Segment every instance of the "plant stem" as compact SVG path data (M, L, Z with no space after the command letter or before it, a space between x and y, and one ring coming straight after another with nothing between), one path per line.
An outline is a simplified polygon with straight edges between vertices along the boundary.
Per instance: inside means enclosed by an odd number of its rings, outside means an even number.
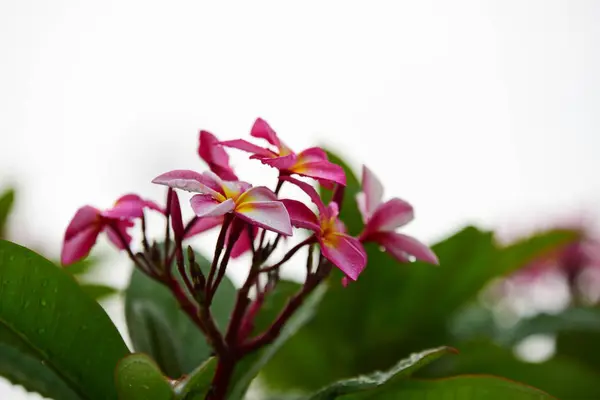
M287 252L281 260L277 263L271 266L260 269L260 272L267 272L274 271L286 262L299 250L304 246L313 243L316 239L314 235L310 236L310 237L299 243Z
M217 242L210 270L207 281L207 287L209 288L211 287L214 276L217 271L218 264L221 253L225 244L225 240L228 228L231 222L232 218L232 214L226 214L225 216Z
M206 294L207 302L207 306L210 307L213 297L225 274L228 263L235 243L239 237L245 224L237 219L234 219L231 225L230 231L229 238L223 259L221 261L214 283L208 287Z
M173 189L169 188L167 193L167 197L165 213L166 222L165 227L165 234L164 257L164 265L166 269L170 268L171 263L169 255L170 237L170 215L171 201Z

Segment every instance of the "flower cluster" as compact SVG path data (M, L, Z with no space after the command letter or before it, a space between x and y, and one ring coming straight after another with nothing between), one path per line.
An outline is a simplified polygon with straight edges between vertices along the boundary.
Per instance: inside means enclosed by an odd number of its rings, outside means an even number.
M394 231L413 219L413 208L406 202L395 197L383 203L383 186L368 168L363 167L362 190L356 197L365 224L362 233L356 237L350 235L340 217L340 210L343 205L346 177L343 168L331 162L323 149L315 147L296 153L282 142L267 122L258 118L249 133L252 137L266 141L268 147L261 147L244 139L221 141L207 131L200 131L198 153L208 166L210 171L173 170L154 178L153 183L169 187L165 208L134 195L122 196L111 209L104 211L88 206L80 208L66 230L62 255L62 264L74 263L87 255L101 232L106 231L110 239L118 248L126 251L138 268L170 289L188 315L208 338L218 356L230 363L275 339L282 326L310 292L327 277L333 267L339 268L345 276L344 283L357 280L367 264L366 242L375 242L401 262L408 262L413 258L436 264L438 259L429 248L415 239ZM270 290L277 284L280 267L302 248L307 248L307 277L302 289L288 304L281 314L266 331L252 337L252 321ZM210 315L211 301L225 273L229 260L248 252L252 252L252 263L248 277L239 291L226 334L221 334ZM250 157L279 170L275 190L241 181L231 167L225 147L252 153ZM193 251L188 247L186 263L182 244L186 239L216 227L221 227L210 271L204 271L195 263ZM144 212L147 208L164 214L166 221L164 245L149 244L146 234ZM290 248L279 262L266 265L275 249L284 242L281 238L292 236L295 228L309 231L308 237ZM184 225L177 190L192 192L190 206L195 216ZM296 186L306 194L312 205L293 199L281 198L280 191L284 184ZM141 221L143 251L135 253L130 247L132 239L129 231L137 220ZM335 193L327 205L312 185L298 177L311 178ZM249 295L251 287L257 289L253 301ZM268 241L266 231L274 232ZM217 387L227 384L221 381ZM319 261L313 266L315 257Z

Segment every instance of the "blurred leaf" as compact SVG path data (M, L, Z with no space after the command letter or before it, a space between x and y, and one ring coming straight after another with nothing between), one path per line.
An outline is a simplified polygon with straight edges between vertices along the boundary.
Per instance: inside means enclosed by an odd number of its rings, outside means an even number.
M274 342L268 346L245 357L236 368L232 381L234 383L227 400L238 400L243 398L251 382L258 374L265 365L289 338L296 334L298 330L312 318L314 317L318 306L327 290L327 286L321 283L304 301L304 302L287 322Z
M204 399L211 387L213 377L216 370L217 359L215 357L211 357L182 380L177 383L175 387L176 399L179 400L183 400Z
M65 383L61 377L48 365L44 362L41 362L39 356L34 348L33 348L5 325L0 325L0 375L15 385L22 385L27 391L36 392L47 398L70 400L76 400L82 398Z
M49 261L25 248L7 241L0 241L0 322L3 332L4 345L14 349L13 354L20 352L28 357L15 357L12 366L16 374L29 374L32 357L50 368L60 380L82 399L116 399L116 391L113 379L113 373L118 361L128 354L128 350L117 330L102 308L85 294L73 279ZM51 375L43 374L30 378L19 383L29 389L36 390L40 387L39 379L49 379ZM0 359L7 363L8 352L1 352ZM16 337L22 340L17 345Z
M117 294L119 291L118 289L106 285L98 284L93 284L81 283L80 286L88 296L95 300L100 300L111 295Z
M199 329L180 308L179 304L169 290L163 285L151 279L138 270L134 269L129 286L126 291L125 304L125 312L127 324L134 348L138 352L143 352L151 356L158 364L166 375L174 379L191 372L205 361L211 355L211 349L203 335ZM224 278L213 300L212 313L219 326L225 327L235 301L236 290L229 279ZM196 254L196 260L207 276L210 268L210 262L200 254Z
M158 400L169 400L174 398L174 393L169 383L153 360L144 354L130 354L119 362L115 371L116 383L119 399L128 400L145 400L149 399Z
M301 290L302 286L301 284L295 282L284 280L280 280L272 291L266 296L264 302L254 320L254 333L256 334L261 332L270 326L283 309L289 299L295 294Z
M371 391L340 397L344 400L362 400L366 399L389 400L401 399L406 400L478 400L482 399L489 400L550 400L555 398L537 389L505 379L497 377L480 375L458 376L446 379L432 380L413 380L403 381Z
M568 358L584 365L600 374L600 359L598 356L600 353L600 332L589 330L590 331L579 330L577 331L563 331L558 334L556 338L556 353L558 356Z
M562 332L595 332L600 335L600 310L593 308L574 307L566 309L558 314L540 314L530 318L520 320L513 328L506 330L500 332L496 339L501 343L507 345L515 344L529 336L535 334L556 334Z
M14 189L8 189L0 195L0 239L4 237L6 228L6 224L14 203L15 192Z
M389 370L384 372L376 372L350 379L336 382L322 389L308 398L308 400L333 400L343 395L348 394L365 391L371 391L386 384L390 384L407 378L418 369L440 357L446 354L456 352L453 348L441 347L413 354L408 358L402 360Z
M492 234L473 227L468 227L432 247L440 260L440 268L423 263L402 264L380 251L376 245L367 244L368 266L357 281L344 288L339 284L342 274L336 269L332 275L330 287L315 318L287 343L265 368L264 377L271 388L281 390L292 388L308 391L313 391L333 381L388 368L404 355L422 349L452 344L452 335L449 329L451 319L456 312L472 302L489 281L522 265L540 253L566 240L562 234L549 233L541 238L530 239L505 248L498 247ZM359 188L357 179L349 167L333 155L329 157L344 167L348 182L341 217L354 234L363 228L355 198ZM323 191L324 199L329 195Z
M67 272L74 276L78 277L82 275L87 274L91 270L98 265L98 259L94 257L88 257L75 263L71 264L67 266L61 266L60 261L56 262L56 265L63 269Z
M482 342L473 342L458 346L460 353L458 357L444 358L432 363L426 370L419 371L418 375L430 377L444 377L459 374L489 374L501 376L521 382L538 388L560 399L583 399L600 398L600 385L598 385L600 374L573 360L562 357L557 357L542 363L530 363L519 360L513 355L512 351L490 343Z
M578 234L576 231L560 229L555 229L537 233L533 235L501 248L500 256L497 264L497 269L494 271L496 276L505 276L525 266L539 257L545 255L549 252L576 239Z

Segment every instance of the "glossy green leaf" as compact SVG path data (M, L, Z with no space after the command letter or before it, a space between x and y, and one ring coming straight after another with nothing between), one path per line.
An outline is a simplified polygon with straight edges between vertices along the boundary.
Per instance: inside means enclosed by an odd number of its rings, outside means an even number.
M460 353L457 357L446 357L438 360L416 374L420 376L435 377L445 377L460 374L490 374L504 377L524 383L540 389L560 399L592 399L600 398L600 373L591 369L580 363L565 357L557 356L548 361L541 363L529 363L517 359L511 350L485 342L474 342L458 345Z
M14 189L8 189L0 195L0 239L4 237L6 226L7 221L11 211L12 211L14 201L15 193Z
M237 400L242 399L252 381L266 364L273 356L284 344L288 340L305 324L315 315L318 306L327 290L326 284L321 284L306 298L304 302L287 322L278 337L273 343L243 359L234 372L233 385L228 396L228 400Z
M117 362L129 353L123 340L105 312L97 303L86 295L72 277L56 267L53 263L25 248L7 241L0 241L0 324L4 330L21 339L23 346L16 346L7 340L6 345L26 353L48 367L73 392L83 399L115 399L116 395L113 374ZM12 368L26 373L28 366L15 363ZM30 388L28 381L22 381L23 386ZM36 390L33 383L30 390ZM12 336L7 334L2 337Z
M211 387L212 381L216 370L217 360L215 357L211 357L175 385L176 400L183 400L204 399Z
M376 372L350 379L339 381L322 389L307 399L309 400L333 400L347 394L374 390L384 385L406 379L412 375L415 371L442 356L446 354L456 352L453 348L441 347L434 349L428 350L418 353L414 353L409 357L398 362L394 367L387 371L383 372Z
M191 372L205 361L211 354L211 349L202 333L198 328L180 308L175 298L165 286L149 278L138 270L134 270L128 287L125 293L125 312L127 324L134 348L138 352L143 352L150 355L155 360L166 375L174 379ZM224 278L214 298L211 311L219 327L225 327L234 304L236 291L230 279ZM210 267L209 261L199 254L196 254L196 260L207 275Z
M118 289L110 286L100 284L82 283L80 286L88 296L95 300L100 300L104 298L118 293Z
M117 366L115 374L116 385L119 399L128 400L170 400L174 398L174 393L169 381L162 374L160 370L153 360L144 354L131 354L120 361Z
M442 264L438 267L423 263L401 264L372 244L367 244L368 265L357 281L344 288L340 285L341 273L334 269L330 287L321 305L318 315L287 343L266 367L263 375L269 387L279 390L295 389L313 391L333 381L378 370L387 370L404 355L425 348L431 348L452 343L453 336L449 330L451 319L456 312L472 302L483 287L492 279L515 269L540 254L568 239L563 232L546 234L541 238L522 241L509 247L501 247L496 243L492 234L473 227L467 227L432 247ZM341 217L353 234L363 229L355 198L359 188L357 178L349 167L340 162L345 169L348 182ZM385 193L386 198L394 197L395 193ZM339 161L338 157L330 156L332 160ZM323 192L324 199L329 194Z
M71 389L53 369L44 362L41 361L35 349L11 330L4 325L0 325L0 375L16 385L20 385L30 392L36 392L47 398L70 400L74 400L83 399L78 394Z
M377 390L343 396L339 399L348 400L394 400L398 399L407 400L495 400L550 400L555 398L539 390L507 379L497 377L471 375L473 376L459 376L445 379L433 380L411 380L399 382L389 386L385 386Z

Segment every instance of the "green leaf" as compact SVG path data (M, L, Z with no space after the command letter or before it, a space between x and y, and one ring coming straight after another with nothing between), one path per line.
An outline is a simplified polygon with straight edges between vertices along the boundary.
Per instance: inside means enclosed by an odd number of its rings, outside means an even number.
M125 293L125 313L127 324L134 348L138 352L143 352L150 355L158 364L163 372L171 378L177 378L192 371L206 360L211 354L211 349L202 333L198 328L180 308L175 298L165 286L151 279L136 269L132 273L131 281ZM211 311L217 323L221 328L225 327L234 304L236 291L230 280L225 277L214 297ZM196 260L207 275L210 268L210 262L200 254L196 254Z
M360 376L355 378L339 381L329 386L310 396L308 400L332 400L346 394L372 390L386 384L406 379L417 370L427 364L446 354L457 352L453 349L448 347L442 347L412 354L409 358L404 359L399 362L390 370L383 372L375 372L368 375Z
M120 361L117 366L115 373L115 378L119 399L128 400L170 400L174 398L174 393L168 380L162 374L160 370L153 360L144 354L131 354Z
M227 400L235 400L242 399L248 388L251 382L258 374L265 365L282 346L292 336L315 315L317 307L322 299L327 289L326 284L321 284L307 297L303 303L288 321L275 341L270 345L246 357L242 361L236 368L232 382L234 382Z
M111 295L117 294L119 291L115 288L110 286L99 284L92 284L84 283L80 285L81 287L88 296L95 300L100 300Z
M9 189L0 195L0 239L4 236L6 228L6 224L14 203L15 192L13 189Z
M216 370L217 360L214 356L207 360L190 374L177 383L175 387L176 399L179 400L183 400L204 399L211 387L213 377Z
M364 400L368 399L387 400L401 399L406 400L478 400L482 399L489 400L549 400L554 398L539 390L516 382L501 378L481 375L482 376L459 376L445 379L433 380L412 380L399 382L393 385L383 387L378 390L340 397L344 400Z
M30 373L28 360L34 358L47 367L73 392L81 399L115 399L116 395L113 374L117 362L129 353L123 340L105 312L97 303L86 295L72 277L56 267L53 263L25 248L7 241L0 241L0 325L5 333L3 344L32 358L16 357L12 367L24 375ZM33 391L40 387L39 383L31 383L26 380L19 383ZM20 338L21 345L15 346L15 338ZM33 381L50 375L38 375ZM1 352L2 356L6 361L7 353ZM19 364L19 359L25 363Z
M430 348L452 343L453 336L449 330L450 322L454 314L475 299L482 288L492 279L509 272L529 261L533 257L568 240L563 234L548 233L544 237L527 240L504 248L496 244L492 233L472 227L467 227L432 247L440 260L440 268L423 263L400 264L373 244L365 245L369 262L358 280L344 289L340 284L341 272L333 270L330 288L322 302L318 315L290 340L267 365L263 374L269 387L280 390L294 389L308 391L313 391L333 381L378 370L387 370L404 355L423 348ZM355 198L359 189L358 180L351 169L332 154L330 158L344 167L348 182L341 217L353 234L363 229ZM330 195L322 190L324 199Z
M47 398L70 400L77 400L82 398L68 386L56 372L45 363L41 362L35 350L27 343L4 325L0 325L0 375L16 385L22 385L27 391L36 392Z
M600 333L600 310L596 308L572 307L566 309L558 314L539 314L531 318L523 319L510 329L502 331L501 330L496 339L503 344L508 345L513 345L533 334L555 334L563 332L593 332Z
M486 342L471 342L458 346L460 353L458 357L444 358L436 361L423 370L418 372L418 376L437 377L445 377L458 374L477 374L481 373L501 376L527 384L540 389L560 399L585 399L600 398L600 373L589 368L573 360L560 356L556 356L550 360L542 363L530 363L522 361L516 358L510 349L506 349Z
M86 257L86 258L70 265L62 267L61 266L60 262L56 262L56 265L62 268L67 272L74 276L78 277L82 275L86 274L92 270L92 269L98 265L98 259L94 257Z

